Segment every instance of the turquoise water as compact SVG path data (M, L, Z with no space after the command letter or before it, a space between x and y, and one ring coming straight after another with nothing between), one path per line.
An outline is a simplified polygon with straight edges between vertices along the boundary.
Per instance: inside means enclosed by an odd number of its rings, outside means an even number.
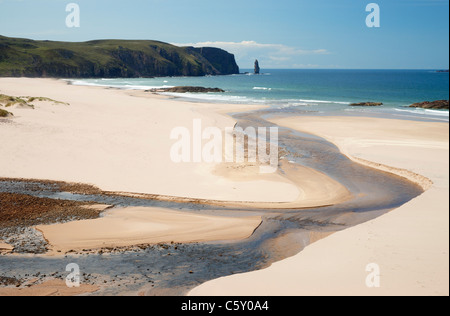
M264 104L285 111L319 113L317 114L375 115L387 117L421 118L433 120L449 121L449 111L441 111L406 108L410 104L418 102L449 99L449 74L428 70L267 70L261 75L246 74L226 76L192 77L178 77L130 79L85 79L71 81L75 84L108 86L129 89L143 89L179 86L194 86L219 87L226 91L225 93L191 94L169 94L181 98L199 101L235 103ZM371 108L350 107L349 104L368 101L385 103L383 107Z

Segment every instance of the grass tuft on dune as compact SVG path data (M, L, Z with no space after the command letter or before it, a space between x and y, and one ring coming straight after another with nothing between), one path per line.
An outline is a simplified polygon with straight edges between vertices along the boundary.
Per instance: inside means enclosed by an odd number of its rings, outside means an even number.
M5 118L11 116L13 116L13 114L5 110L1 109L0 110L0 118Z
M34 102L50 102L56 105L59 104L65 105L69 105L70 104L66 103L48 98L46 97L35 97L25 96L17 97L1 94L0 95L0 106L9 107L16 106L28 107L34 109L35 105L31 103Z

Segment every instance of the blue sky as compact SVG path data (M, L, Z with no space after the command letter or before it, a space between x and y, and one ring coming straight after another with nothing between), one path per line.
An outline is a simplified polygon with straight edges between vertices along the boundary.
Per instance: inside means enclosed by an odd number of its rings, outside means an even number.
M240 68L251 68L256 57L264 68L348 68L379 69L449 69L449 0L243 0L127 0L0 0L0 34L5 36L68 41L81 41L110 38L127 39L152 39L176 44L221 47L235 54ZM370 2L378 3L381 11L381 28L368 28L365 21L368 14L365 9ZM65 24L67 4L72 2L79 4L81 23L80 28L68 28Z

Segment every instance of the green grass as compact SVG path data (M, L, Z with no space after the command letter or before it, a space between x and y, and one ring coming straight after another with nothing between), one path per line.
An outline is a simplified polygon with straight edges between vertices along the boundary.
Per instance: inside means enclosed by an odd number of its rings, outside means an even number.
M0 97L0 105L2 105L6 107L10 107L16 105L28 106L29 107L34 108L34 106L30 104L28 104L27 100L26 100L22 97L17 97L9 96L1 94Z
M29 103L37 101L42 102L52 102L54 104L70 105L69 103L65 103L65 102L58 101L45 97L21 97L24 98L28 98L27 101Z
M0 118L5 118L11 116L13 116L13 114L5 110L1 109L0 110Z
M9 102L12 102L16 99L13 97L2 94L0 94L0 104L5 104Z
M31 103L34 102L51 102L56 105L60 104L65 105L70 105L67 103L55 100L45 97L31 97L27 96L15 97L2 94L0 94L0 106L10 107L16 105L18 105L26 107L35 108L35 105Z
M58 77L74 78L87 77L142 77L174 75L191 75L195 76L208 74L232 74L220 72L230 67L219 68L217 62L222 56L232 57L232 61L228 60L224 64L234 66L232 73L238 73L239 71L232 55L217 49L208 49L208 56L200 49L180 47L157 41L135 40L102 40L82 42L35 41L27 39L13 38L0 36L0 76Z

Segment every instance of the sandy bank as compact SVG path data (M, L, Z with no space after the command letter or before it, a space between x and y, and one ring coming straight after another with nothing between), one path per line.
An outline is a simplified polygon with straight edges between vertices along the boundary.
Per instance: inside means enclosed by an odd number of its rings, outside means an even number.
M419 197L386 215L371 221L334 234L311 245L296 256L277 263L264 270L222 278L208 282L190 292L191 295L449 295L449 289L449 137L448 124L404 121L356 117L293 117L273 120L278 124L319 135L337 144L343 152L361 162L368 162L373 166L381 166L417 182L429 190ZM380 269L380 287L370 288L365 284L369 273L365 270L371 262L377 264ZM432 180L433 186L426 178Z
M0 254L4 254L9 253L14 249L14 247L8 244L1 241L0 242Z
M50 225L42 225L35 227L42 233L51 246L52 254L59 252L65 253L71 250L77 251L115 247L124 247L144 244L173 243L185 243L230 240L238 240L248 238L261 223L262 219L258 216L237 218L201 215L156 208L134 207L130 208L108 210L102 218Z

